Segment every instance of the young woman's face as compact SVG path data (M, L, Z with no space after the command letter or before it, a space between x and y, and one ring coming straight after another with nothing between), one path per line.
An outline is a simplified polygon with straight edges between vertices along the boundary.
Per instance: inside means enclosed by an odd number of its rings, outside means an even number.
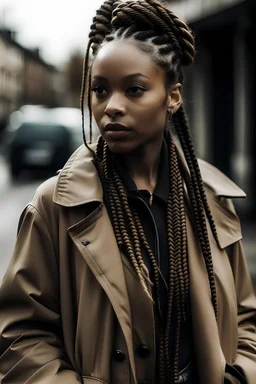
M118 153L127 153L148 145L161 142L166 121L166 116L169 99L165 84L165 71L155 64L149 55L143 52L131 41L121 40L106 43L98 53L92 66L91 80L92 102L92 111L101 134L107 143L111 151Z

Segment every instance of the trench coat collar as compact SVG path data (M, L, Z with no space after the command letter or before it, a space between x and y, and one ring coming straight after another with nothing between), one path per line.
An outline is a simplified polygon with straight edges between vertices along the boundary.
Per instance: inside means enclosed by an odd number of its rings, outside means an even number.
M246 197L245 192L223 173L211 164L199 158L198 162L204 185L207 197L207 201L215 223L219 242L219 248L223 249L236 242L242 239L241 225L238 217L232 207L232 203L230 203L231 208L228 207L228 204L222 204L222 198L229 199L243 198ZM190 175L188 166L185 159L185 156L178 138L174 135L174 141L179 158L179 162L184 174ZM189 206L188 194L186 193L185 197Z
M93 161L93 155L84 146L80 146L77 150L71 157L63 168L59 173L58 181L53 198L54 202L60 205L68 207L76 206L92 202L98 201L99 203L103 202L103 189L99 177L96 177L97 171ZM169 190L168 183L165 183L166 177L169 173L168 164L168 149L165 139L163 143L161 155L161 159L163 166L160 170L159 181L156 188L155 193L158 196L167 204ZM136 186L127 173L125 176L125 183L130 191L138 191ZM95 150L96 145L94 144L90 147Z
M92 202L103 203L103 188L95 166L93 160L93 155L85 146L81 146L74 153L60 172L54 193L53 200L57 204L68 207L77 206ZM234 211L224 208L221 202L221 197L230 198L246 197L246 195L238 186L219 170L212 165L200 159L199 164L202 176L206 189L209 205L215 222L218 235L220 248L224 248L242 238L240 222ZM174 135L174 141L177 151L181 167L185 173L189 174L189 170L179 140ZM94 151L97 145L94 144L90 146Z
M198 162L202 176L204 184L211 189L214 194L219 197L234 198L242 198L246 197L245 192L223 173L213 165L201 159L198 159ZM181 166L186 173L189 174L188 166L186 162L184 153L181 147L179 139L174 134L173 138L180 161Z
M77 206L92 202L103 203L103 188L95 166L93 160L93 154L83 145L77 149L60 172L54 193L53 200L57 204L68 207ZM221 197L230 198L246 197L246 195L238 186L219 170L212 165L202 160L199 160L199 165L206 190L209 204L215 222L221 248L224 248L242 238L241 231L240 222L234 210L225 209L221 203ZM181 166L184 172L189 173L188 167L181 147L178 139L174 135L174 140ZM94 151L97 145L94 144L90 146Z
M68 207L76 206L96 201L103 202L103 189L99 177L97 177L97 171L93 161L93 154L83 145L74 152L74 153L63 168L59 173L58 179L53 198L54 202L60 205ZM202 160L198 160L204 183L217 197L236 198L246 197L246 194L239 187L220 171L210 164ZM186 172L189 173L185 158L178 139L174 137L175 146L176 146L181 165ZM94 151L97 144L92 144L91 147Z
M67 207L72 207L81 205L92 202L96 202L103 203L103 188L99 177L98 177L96 168L93 161L93 155L83 144L73 154L59 173L57 182L53 197L53 200L56 204ZM97 145L94 144L90 146L94 151Z

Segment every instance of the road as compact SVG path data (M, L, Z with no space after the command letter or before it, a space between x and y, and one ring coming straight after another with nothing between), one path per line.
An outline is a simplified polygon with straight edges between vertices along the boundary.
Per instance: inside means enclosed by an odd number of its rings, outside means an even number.
M0 265L0 282L7 268L14 246L18 221L21 212L30 199L34 191L43 180L43 179L36 180L26 175L26 177L17 183L12 183L4 158L0 155L0 224L0 248L1 252ZM248 262L249 268L255 288L256 290L256 220L255 223L242 222L243 234L244 238L243 242Z
M18 221L21 213L24 207L28 202L32 196L33 192L42 181L43 180L32 180L27 174L26 178L16 183L12 183L6 164L3 158L0 155L0 213L1 211L0 220L0 248L1 252L0 267L0 281L2 279L12 254L15 242Z

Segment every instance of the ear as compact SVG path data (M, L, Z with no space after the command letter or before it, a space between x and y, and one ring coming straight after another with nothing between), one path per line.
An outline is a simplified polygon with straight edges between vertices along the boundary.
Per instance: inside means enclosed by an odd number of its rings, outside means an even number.
M167 111L174 115L180 107L182 103L182 85L179 83L174 84L176 85L171 85L168 90Z

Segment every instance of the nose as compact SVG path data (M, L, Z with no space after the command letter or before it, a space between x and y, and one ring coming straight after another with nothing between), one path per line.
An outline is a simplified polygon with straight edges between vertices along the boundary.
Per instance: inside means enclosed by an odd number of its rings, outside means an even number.
M122 98L120 94L113 94L109 99L105 109L104 112L108 117L112 118L118 116L123 116L125 113L125 106L122 100Z

